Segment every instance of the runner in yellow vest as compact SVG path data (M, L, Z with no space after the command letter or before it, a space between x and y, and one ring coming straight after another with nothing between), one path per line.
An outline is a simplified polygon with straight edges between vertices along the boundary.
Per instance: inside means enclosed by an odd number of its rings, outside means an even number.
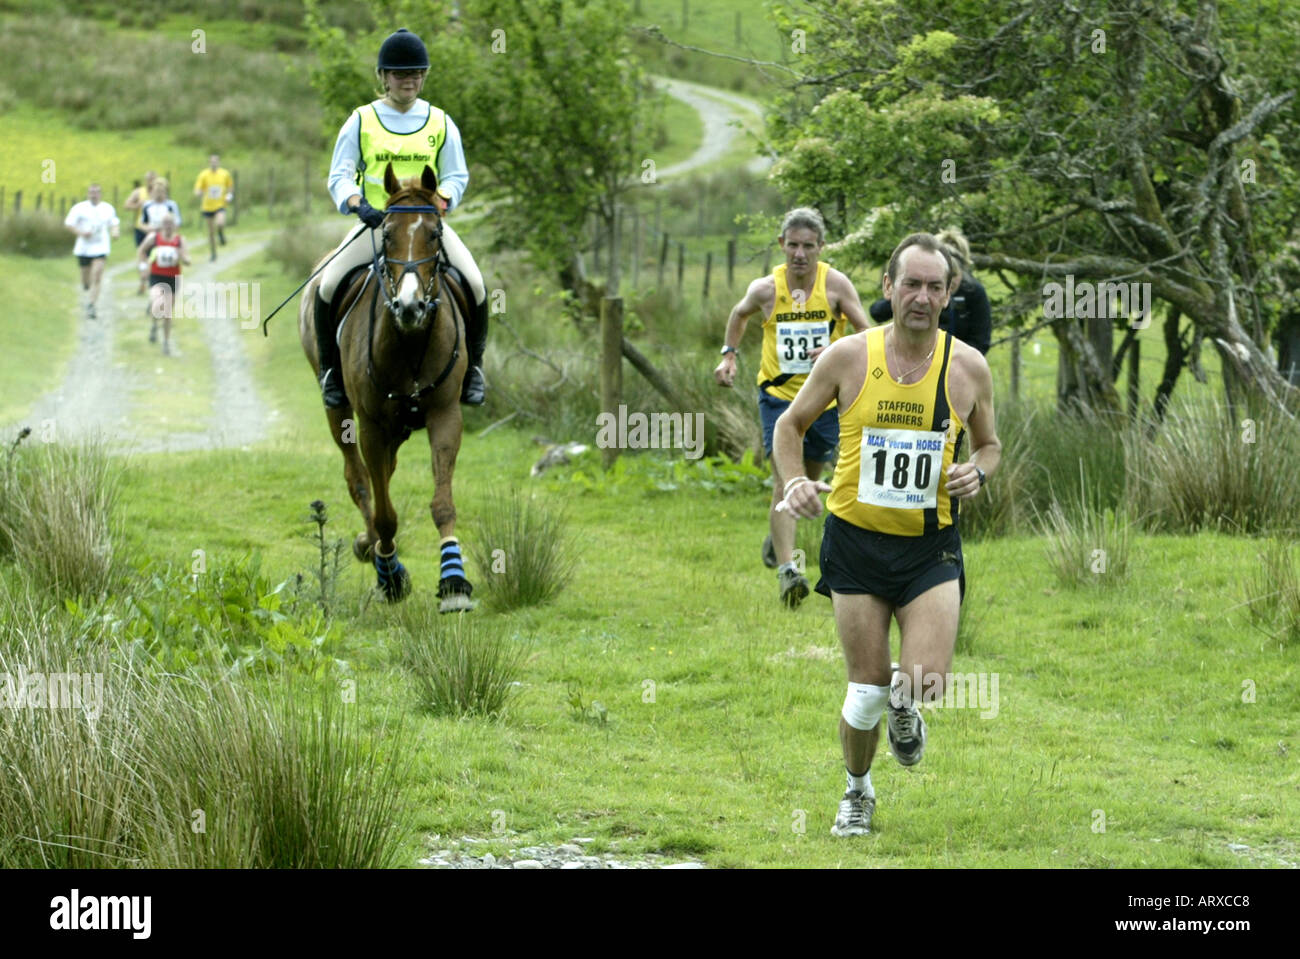
M216 260L216 248L218 240L222 246L226 243L224 232L226 205L234 200L234 180L229 171L220 166L220 156L214 153L210 155L208 168L202 170L196 179L194 191L195 196L201 198L201 215L208 223L210 246L210 260Z
M819 261L825 234L824 224L818 211L802 207L786 213L778 239L787 262L771 274L753 281L728 318L721 361L714 371L716 382L727 388L733 384L737 370L737 348L751 315L760 311L764 317L761 361L757 377L759 410L765 451L771 456L774 423L798 393L819 356L834 341L848 333L849 322L857 331L867 328L866 316L854 286L844 274ZM770 534L763 544L764 563L777 568L780 599L793 609L808 595L809 587L801 566L793 560L795 519L774 509L782 498L783 476L772 459L774 488L769 515ZM838 434L836 413L831 404L824 406L804 441L802 474L816 478L834 457Z
M352 268L371 262L372 238L357 235L365 229L375 230L382 226L387 196L383 186L384 170L390 162L399 181L420 176L426 164L434 170L439 181L438 202L444 213L456 208L468 184L468 172L459 131L449 116L419 97L429 64L427 48L416 35L402 28L388 37L380 48L376 72L386 96L353 111L338 134L329 177L329 191L341 213L356 213L361 221L341 242L338 253L322 272L314 310L323 399L327 407L338 408L346 402L341 378L332 299L342 279ZM450 262L466 280L474 305L474 316L467 318L466 336L470 356L460 401L473 406L484 403L482 364L488 325L485 288L480 270L466 246L444 218L441 242ZM382 244L382 236L373 236L374 245Z
M934 236L920 232L906 237L893 252L883 282L883 294L891 300L894 322L842 340L824 354L774 431L777 467L787 476L799 467L799 439L829 402L839 402L841 454L831 486L804 475L788 479L782 509L798 517L815 518L823 509L817 493L830 491L817 590L830 597L847 665L848 689L838 725L848 781L831 834L838 837L869 833L876 800L869 773L879 736L879 718L887 712L890 749L903 766L919 763L926 743L925 725L914 702L941 700L951 665L959 618L963 561L957 523L959 501L976 495L1000 463L1001 445L996 434L990 369L981 352L939 329L939 317L948 300L954 265ZM891 669L889 628L893 616L902 632L898 668ZM966 431L973 447L968 462L957 462Z

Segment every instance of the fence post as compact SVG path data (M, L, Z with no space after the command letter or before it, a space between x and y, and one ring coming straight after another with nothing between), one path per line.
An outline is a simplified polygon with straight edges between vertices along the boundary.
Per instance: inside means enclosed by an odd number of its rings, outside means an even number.
M633 240L632 285L634 290L639 287L639 273L641 265L642 253L641 215L639 209L634 207L633 212Z
M598 274L602 271L601 260L601 242L602 238L599 220L593 213L592 220L593 252L593 271Z
M1136 421L1139 415L1140 403L1140 338L1135 336L1130 345L1130 350L1127 388L1129 415L1130 419Z
M1011 337L1010 378L1010 387L1013 400L1018 400L1020 396L1021 370L1021 333L1017 332Z
M611 414L617 423L622 397L622 376L623 302L621 298L607 296L602 299L600 316L602 353L600 381L602 411ZM607 468L612 466L619 454L617 441L604 446L602 450L602 463Z
M16 190L14 194L14 214L17 215L21 213L22 195L22 190Z
M771 248L769 247L765 250L762 275L767 276L771 271Z
M669 234L663 233L662 238L658 266L658 272L657 287L662 288L664 281L664 275L669 245Z
M682 289L684 276L684 243L678 242L677 284L679 291Z
M727 249L727 282L729 290L734 288L734 275L736 263L737 247L737 240L733 237L728 240Z
M703 299L707 301L709 294L712 260L712 254L710 250L706 255L705 271L703 285Z
M622 221L622 211L616 202L613 210L614 218L610 231L611 235L609 255L610 264L607 294L611 296L618 296L621 278L620 263L620 237Z

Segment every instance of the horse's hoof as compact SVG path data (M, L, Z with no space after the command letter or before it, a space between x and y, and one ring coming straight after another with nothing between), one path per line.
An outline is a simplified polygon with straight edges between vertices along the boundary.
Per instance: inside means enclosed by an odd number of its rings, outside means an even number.
M462 576L453 574L445 577L440 580L438 588L440 603L439 609L440 613L472 611L477 605L471 598L473 588L469 581Z
M367 563L373 561L373 546L369 540L366 533L362 532L357 535L352 545L355 558L360 562Z
M439 612L443 614L457 612L473 611L478 604L465 593L453 593L440 600Z
M411 588L410 578L404 566L399 563L395 574L385 577L381 575L379 579L378 586L384 594L386 600L391 603L403 601L410 594Z
M393 555L383 557L376 554L374 564L378 575L377 586L383 593L387 601L391 603L401 601L409 595L411 587L409 574L403 564Z

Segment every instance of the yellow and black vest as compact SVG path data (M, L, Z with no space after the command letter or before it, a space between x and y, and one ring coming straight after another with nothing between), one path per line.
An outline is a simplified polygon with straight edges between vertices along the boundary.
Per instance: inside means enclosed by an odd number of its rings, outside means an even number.
M420 176L426 164L437 173L439 155L446 136L446 119L444 111L430 104L427 123L418 130L408 134L397 134L384 127L376 111L377 100L355 111L359 116L359 140L360 160L357 171L357 181L367 202L377 209L383 209L387 203L387 195L383 184L386 165L391 161L394 173L399 180Z
M864 529L893 535L920 536L956 524L958 508L945 489L948 467L954 462L964 437L964 425L952 407L948 392L948 375L953 339L944 331L938 330L934 358L924 377L916 383L901 386L888 372L885 356L885 325L866 330L867 372L861 392L847 408L840 409L840 453L826 507L835 515Z
M763 321L763 339L761 359L757 380L759 388L775 398L792 401L811 370L812 360L807 356L811 350L828 345L844 335L847 320L833 316L826 291L826 280L830 265L819 261L813 290L806 300L796 301L792 296L786 278L786 265L780 265L774 269L775 297L772 313Z

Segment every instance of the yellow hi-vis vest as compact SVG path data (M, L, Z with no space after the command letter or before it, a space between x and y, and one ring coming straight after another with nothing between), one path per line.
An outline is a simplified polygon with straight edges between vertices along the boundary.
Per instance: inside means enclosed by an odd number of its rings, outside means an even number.
M383 126L376 111L378 100L358 109L360 162L357 171L357 181L367 202L377 209L383 209L387 203L387 194L384 188L384 175L387 164L392 163L394 173L399 180L420 176L425 164L438 173L438 158L446 136L446 119L444 111L430 104L428 120L422 128L409 134L394 133Z
M844 520L871 531L902 536L922 536L957 523L958 507L946 490L947 469L958 456L966 427L952 407L947 388L952 342L946 331L938 330L934 358L922 379L913 384L899 385L888 372L885 357L885 325L866 330L867 372L860 394L839 411L840 453L827 502L829 511Z

